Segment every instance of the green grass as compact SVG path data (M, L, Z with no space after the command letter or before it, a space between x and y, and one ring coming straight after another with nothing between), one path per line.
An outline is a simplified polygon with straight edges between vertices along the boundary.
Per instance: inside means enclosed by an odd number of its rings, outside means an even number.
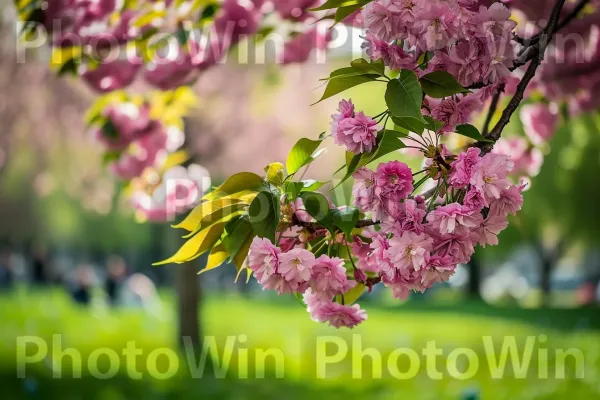
M424 302L410 302L400 307L381 307L365 303L370 318L356 330L335 330L311 321L305 310L292 300L281 300L269 296L251 300L234 297L211 297L206 299L202 312L204 335L214 337L221 353L227 340L248 339L243 343L236 342L227 379L217 379L209 363L202 379L190 379L185 356L180 359L179 374L168 380L150 379L146 365L148 354L158 348L177 348L175 339L177 323L169 294L163 295L163 309L147 313L137 310L109 310L99 304L87 310L74 306L63 291L30 292L23 290L0 297L0 387L9 398L112 399L152 399L215 398L219 399L342 398L394 399L399 398L430 399L461 399L471 391L479 392L482 399L597 399L600 395L600 324L597 309L567 310L525 310L513 308L495 308L481 304L439 304ZM52 356L28 367L26 380L16 380L16 342L18 336L31 335L45 338L51 352L53 334L62 334L62 348L76 348L84 359L83 379L52 379L53 367ZM492 336L497 349L505 337L514 337L522 350L528 337L541 337L547 337L547 342L535 345L532 364L523 379L517 379L509 363L503 380L490 377L482 336ZM125 358L121 357L117 376L106 381L90 377L85 362L96 348L110 348L120 353L132 340L143 353L137 360L137 369L146 375L142 380L127 379ZM387 367L389 356L395 349L409 348L420 352L430 340L445 354L437 358L435 368L445 375L440 381L428 377L424 357L420 357L421 371L412 379L400 380L393 377ZM447 371L446 362L450 353L457 348L473 349L481 366L469 380L453 379ZM566 361L566 378L557 380L554 369L556 362L555 349L578 348L585 356L584 379L575 379L575 363L571 358ZM325 368L327 379L317 379L318 341L337 341L326 346L326 355L334 355L337 345L348 345L347 357ZM263 369L254 367L256 349L274 349L284 355L283 379L275 379L274 359L268 359L265 372L267 379L254 378ZM363 348L375 348L382 359L382 379L372 379L372 362L367 356L361 364L353 349L359 340ZM550 365L549 379L539 379L538 349L548 349ZM248 349L248 379L239 379L238 364L244 365L244 349ZM399 358L400 372L409 370L409 359L403 355ZM461 355L457 364L460 371L467 370L466 357ZM63 376L72 375L70 362L65 357ZM166 357L158 359L158 371L166 371ZM363 379L352 378L362 364ZM33 354L35 346L29 345L27 354ZM100 370L107 366L101 357Z

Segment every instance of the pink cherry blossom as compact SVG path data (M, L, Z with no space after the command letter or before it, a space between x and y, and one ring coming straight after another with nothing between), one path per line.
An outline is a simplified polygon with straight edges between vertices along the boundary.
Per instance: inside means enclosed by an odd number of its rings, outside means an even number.
M260 282L273 275L278 273L279 261L281 250L268 239L264 238L255 237L252 242L248 257L248 266L253 272L258 281Z
M442 257L447 256L452 258L454 264L464 263L468 263L474 251L474 246L476 243L476 238L473 232L458 234L457 233L440 235L438 232L432 231L432 235L434 239L433 248L435 254Z
M375 195L382 200L384 208L388 211L389 215L397 215L397 211L401 200L405 199L413 192L413 179L412 172L407 164L397 161L392 161L379 164L375 173Z
M471 180L471 184L481 191L487 203L494 199L498 199L503 190L511 183L507 178L508 173L513 169L513 163L505 156L490 153L481 158L481 161L475 165L474 171Z
M347 306L334 302L327 302L317 303L311 302L312 308L310 309L311 317L318 322L326 322L331 326L337 328L344 327L353 328L362 322L367 319L367 313L357 304L351 306Z
M418 234L424 233L423 219L424 220L426 214L426 210L420 207L420 206L414 199L408 199L401 203L398 210L398 214L394 216L394 220L388 227L382 221L382 228L387 231L390 231L397 235L400 235L405 232L412 232Z
M452 169L449 178L449 182L453 187L461 189L466 187L470 182L473 175L474 167L479 163L481 150L475 147L471 147L466 151L459 154L457 159L451 164Z
M347 150L356 154L371 152L376 144L377 133L382 129L375 120L367 116L362 112L358 112L354 117L341 119L337 124L337 129L332 133L336 144L346 146Z
M429 262L422 271L422 282L425 287L429 288L438 283L447 282L455 272L457 266L452 256L441 256L435 255L430 258Z
M383 41L390 42L401 37L403 30L403 24L402 15L396 7L394 7L395 0L376 0L366 5L363 12L363 16L366 28Z
M522 106L520 116L525 128L525 132L530 139L536 144L541 144L547 142L555 133L557 128L559 116L557 106L553 104L548 105L542 104L531 104Z
M349 281L346 274L346 269L344 266L344 260L336 257L331 258L326 255L322 255L317 259L315 264L312 269L311 286L316 293L322 296L326 299L330 299L336 295L342 294L349 290L356 283L353 281Z
M375 172L365 167L362 167L353 174L354 182L352 193L354 200L354 205L361 211L365 213L367 212L376 211L379 207L379 200L375 195Z
M161 184L156 187L151 193L140 191L134 192L131 198L133 208L145 218L154 222L159 222L172 221L176 216L189 210L200 203L201 199L205 192L209 190L211 186L211 180L208 170L201 166L193 163L186 168L182 166L178 166L170 168L163 174Z
M505 215L497 214L496 212L500 210L494 210L495 212L491 212L491 209L487 218L483 222L476 232L478 236L478 242L482 247L486 247L486 245L490 245L494 246L499 243L497 235L501 233L508 225L508 221Z
M508 188L503 190L499 199L492 201L490 205L490 212L491 214L507 216L509 214L516 215L517 212L521 210L523 203L523 197L522 192L525 186L526 185L513 185Z
M389 257L393 266L402 276L413 271L417 271L424 267L429 260L430 253L433 249L433 242L432 238L425 234L418 235L412 232L406 232L399 236L395 236L388 241L390 246L388 251Z
M445 206L439 207L433 211L427 216L427 220L430 222L433 229L437 229L442 234L450 234L454 233L461 234L467 233L481 224L482 220L481 213L474 211L469 208L457 203L453 203Z
M463 202L464 206L471 210L476 211L480 211L486 206L486 202L484 198L482 193L475 187L471 187L465 196Z
M308 282L311 276L312 270L315 264L315 255L308 250L296 248L284 253L279 256L279 272L287 281L299 284Z

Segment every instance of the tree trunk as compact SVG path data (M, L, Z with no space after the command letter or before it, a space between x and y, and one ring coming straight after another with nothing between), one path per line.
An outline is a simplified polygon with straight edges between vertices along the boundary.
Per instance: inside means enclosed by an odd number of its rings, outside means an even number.
M175 280L175 284L178 296L178 338L181 345L192 345L195 349L199 348L201 343L200 338L199 306L200 302L200 286L196 266L192 263L187 263L176 266Z
M540 288L542 305L546 307L551 306L552 293L551 282L552 273L557 263L559 262L562 255L565 244L563 240L559 240L553 248L547 250L541 243L537 243L536 246L541 263L540 278Z
M481 266L477 257L473 255L468 265L469 280L467 290L467 296L469 300L475 300L477 301L481 300L481 292L480 288L481 284Z
M551 287L551 279L553 267L553 260L547 256L543 256L541 265L540 288L542 296L542 306L549 307L551 303L552 292Z

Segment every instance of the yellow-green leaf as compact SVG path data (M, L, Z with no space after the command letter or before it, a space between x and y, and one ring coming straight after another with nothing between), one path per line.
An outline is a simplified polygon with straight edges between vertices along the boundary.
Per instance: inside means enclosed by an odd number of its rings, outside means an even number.
M236 267L238 271L242 268L245 261L249 252L251 244L255 236L257 236L252 233L248 235L246 240L240 249L237 253L232 260L233 263Z
M190 232L197 231L205 219L209 218L212 215L219 210L227 208L231 210L231 212L235 211L234 206L241 204L247 204L255 197L256 193L246 193L246 195L240 198L234 197L228 197L202 203L193 209L183 221L178 224L172 226L173 228L180 229L184 229Z
M212 248L220 239L226 223L222 223L216 224L198 233L190 239L171 257L163 261L152 264L156 266L174 263L183 263L195 258L199 255L202 254Z
M207 261L206 267L198 273L200 274L216 268L220 266L228 259L229 255L222 243L212 249Z
M343 300L344 304L347 305L351 305L359 299L365 291L366 290L366 286L362 284L358 284L353 288L351 289L343 295ZM337 299L341 304L342 296L337 296Z
M232 176L223 184L210 193L204 196L204 200L213 200L238 193L244 191L253 191L257 192L266 187L265 186L263 178L256 174L248 172L242 172Z

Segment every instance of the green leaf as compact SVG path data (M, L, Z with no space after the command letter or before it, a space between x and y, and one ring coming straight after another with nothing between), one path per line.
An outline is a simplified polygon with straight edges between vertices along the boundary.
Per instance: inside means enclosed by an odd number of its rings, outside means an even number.
M206 264L205 268L201 270L198 274L202 274L202 273L218 268L229 258L229 254L222 243L215 246L211 251Z
M356 69L363 71L366 73L384 75L385 67L383 60L378 61L370 62L362 58L351 61L351 66Z
M102 135L107 138L110 139L118 139L119 137L119 131L111 120L106 120L106 121L102 127Z
M275 236L280 217L280 203L279 198L272 193L267 191L263 191L258 194L250 206L248 213L250 222L255 233L260 237L269 239L271 242L275 243Z
M429 130L435 132L437 132L444 127L445 124L442 122L432 118L432 117L428 116L424 116L425 121L426 123L425 127Z
M300 182L303 184L302 191L315 191L322 187L325 183L325 182L313 180L304 180Z
M456 127L455 131L459 134L470 138L479 141L484 142L493 143L493 141L485 138L479 131L477 128L472 125L468 124L463 124L465 125L460 125Z
M415 73L409 70L402 70L399 78L389 81L385 95L386 103L392 115L392 120L398 125L406 128L418 133L422 133L425 123L422 115L421 108L423 93L419 85L417 77Z
M425 120L421 121L411 117L398 117L392 116L391 119L398 127L406 129L408 131L413 132L418 134L422 134L424 130L426 125Z
M378 143L377 148L373 155L368 161L370 163L390 153L406 147L406 145L399 139L407 137L407 134L400 132L386 129L382 133Z
M359 219L359 210L354 208L346 208L341 210L337 209L332 209L330 212L332 220L334 225L342 231L346 236L347 240L350 240L352 230L356 227Z
M359 9L362 8L362 4L357 4L353 5L341 7L336 10L335 17L334 19L336 23L338 23L342 21Z
M366 290L366 286L361 284L357 284L354 288L351 289L343 295L343 303L346 305L351 305L359 299ZM336 301L341 304L342 302L342 296L336 296Z
M333 223L331 218L329 201L327 199L323 194L316 192L303 192L300 196L303 201L304 206L307 212L321 224L333 233L334 230Z
M446 71L436 71L423 76L420 81L423 91L429 96L435 98L443 98L467 91L456 79L456 78Z
M334 79L330 79L328 83L324 93L320 100L313 104L313 105L342 92L346 90L364 83L371 82L375 81L379 76L375 74L366 74L368 75L344 76L338 77Z
M225 229L225 234L222 241L230 256L232 258L240 251L248 237L253 234L253 228L248 218L242 217L229 222Z
M208 194L204 196L204 200L213 200L240 192L245 191L260 191L266 188L263 178L256 174L248 172L244 172L233 175L229 178L220 186Z
M224 231L226 223L224 222L212 226L208 229L199 232L190 239L171 257L163 261L152 264L155 266L173 263L183 263L194 259L205 252L211 249L219 240Z
M325 10L342 7L346 7L356 5L361 5L359 6L365 5L375 0L327 0L324 4L320 6L315 8L309 9L309 11L318 11Z
M322 140L311 140L306 138L302 138L294 145L287 158L286 165L288 174L291 175L295 174L299 169L313 161L321 153L314 153L322 142Z

